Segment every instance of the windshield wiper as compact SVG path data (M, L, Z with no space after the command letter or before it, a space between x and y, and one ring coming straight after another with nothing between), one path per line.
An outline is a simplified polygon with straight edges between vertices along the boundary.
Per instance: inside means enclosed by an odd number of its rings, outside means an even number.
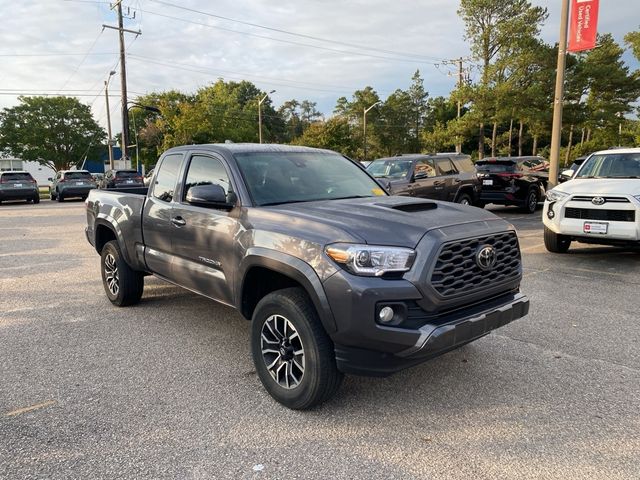
M352 195L354 196L349 196L326 199L329 200L343 200L348 199L367 198L372 198L375 196L373 195Z

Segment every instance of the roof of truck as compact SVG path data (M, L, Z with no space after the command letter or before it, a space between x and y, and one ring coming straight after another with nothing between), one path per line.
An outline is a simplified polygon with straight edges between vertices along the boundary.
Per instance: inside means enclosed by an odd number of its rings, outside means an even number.
M226 143L222 144L203 144L185 145L171 148L169 151L200 150L215 151L222 153L229 153L233 154L238 153L279 152L318 152L337 153L330 150L314 148L302 146L291 145L269 144L243 143Z

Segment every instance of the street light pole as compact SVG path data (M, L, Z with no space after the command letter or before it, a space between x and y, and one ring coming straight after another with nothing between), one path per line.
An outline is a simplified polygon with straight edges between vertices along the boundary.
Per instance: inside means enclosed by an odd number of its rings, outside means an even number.
M560 27L560 32L555 89L552 130L551 140L550 161L549 177L548 184L550 188L557 185L559 169L559 162L561 142L565 73L568 30L569 6L569 0L562 0L562 5Z
M262 119L261 106L268 96L269 95L275 93L275 90L272 90L261 98L258 103L258 110L259 116L258 120L259 126L259 143L261 144L263 143L262 134Z
M141 104L133 101L128 101L126 110L127 112L127 118L129 115L129 111L130 107L138 107L144 110L161 115L161 111L156 107ZM139 149L137 133L137 128L135 122L135 113L132 117L133 123L135 143L136 155L136 171L140 172L139 171Z
M364 108L363 123L363 143L364 155L363 161L367 161L367 141L366 132L367 122L366 124L367 113L373 108L377 105L381 103L381 101L377 101L369 107L368 108Z
M107 117L108 139L108 147L109 163L110 169L114 169L113 147L112 140L112 135L110 115L110 111L108 89L108 85L111 77L117 73L114 71L110 71L108 78L105 81L105 93L106 107Z

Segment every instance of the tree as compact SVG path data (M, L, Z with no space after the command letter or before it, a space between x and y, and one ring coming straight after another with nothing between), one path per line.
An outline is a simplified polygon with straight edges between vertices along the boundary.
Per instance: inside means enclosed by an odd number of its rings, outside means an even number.
M421 129L424 123L425 117L428 111L428 99L429 95L424 86L424 82L418 69L412 77L412 83L407 93L411 103L411 114L412 118L411 125L411 131L413 134L413 142L410 151L419 152L421 148Z
M640 61L640 30L636 31L630 32L624 37L625 42L629 45L635 57Z
M482 75L480 85L475 91L474 100L474 108L478 109L481 122L479 126L479 157L484 155L484 120L493 116L494 124L494 139L497 125L494 96L491 90L491 64L500 55L504 58L509 58L514 55L503 51L516 49L522 42L538 35L542 24L548 16L546 9L539 7L533 7L528 0L461 0L458 12L465 24L465 38L470 41L472 53L482 64Z
M325 122L317 122L310 125L305 131L302 136L295 140L295 144L319 148L324 148L336 151L350 157L354 157L357 151L356 144L352 135L350 124L346 118L337 116L331 118Z
M0 151L28 161L35 161L57 170L67 169L81 164L93 146L97 146L105 138L105 132L94 120L89 106L81 103L76 98L68 97L19 97L20 105L4 109L0 114Z

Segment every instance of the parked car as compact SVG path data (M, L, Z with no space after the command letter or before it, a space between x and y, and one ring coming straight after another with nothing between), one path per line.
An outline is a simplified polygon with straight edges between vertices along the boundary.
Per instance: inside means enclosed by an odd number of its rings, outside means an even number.
M483 159L475 163L481 183L480 207L490 203L502 205L515 205L521 207L526 213L535 213L539 202L543 200L548 181L549 167L548 161L541 157L535 156L526 157L503 157Z
M107 170L100 184L100 188L104 189L117 188L133 188L144 187L144 181L142 176L134 169L115 169L113 170Z
M558 183L563 183L571 179L575 173L588 157L589 156L581 156L574 160L569 168L562 171L559 175L558 179Z
M344 373L385 376L460 347L528 313L529 300L518 291L523 271L516 232L510 224L489 212L446 202L387 195L360 166L335 152L296 146L236 144L178 146L164 153L158 164L154 183L145 194L121 190L93 190L87 201L87 238L99 254L105 296L117 307L139 303L148 273L237 309L251 323L250 344L257 375L270 395L289 408L307 409L331 397L340 385Z
M155 170L155 168L151 168L144 176L143 180L144 186L149 186Z
M544 231L544 242L548 251L556 253L566 253L573 241L585 243L640 247L640 148L599 151L593 154L584 162L570 182L566 182L547 192L543 213Z
M52 182L50 186L50 197L52 201L56 200L61 203L66 199L74 197L85 199L91 189L96 188L96 184L90 172L85 170L61 170L56 173L55 177L48 179Z
M25 200L28 202L39 203L40 199L38 186L36 180L32 177L30 173L23 171L5 171L0 173L0 202L7 200Z
M397 195L424 198L454 202L469 205L477 204L480 190L480 184L476 170L469 156L465 155L449 154L426 155L418 154L411 154L384 158L375 160L367 167L367 171L383 185L390 194Z

